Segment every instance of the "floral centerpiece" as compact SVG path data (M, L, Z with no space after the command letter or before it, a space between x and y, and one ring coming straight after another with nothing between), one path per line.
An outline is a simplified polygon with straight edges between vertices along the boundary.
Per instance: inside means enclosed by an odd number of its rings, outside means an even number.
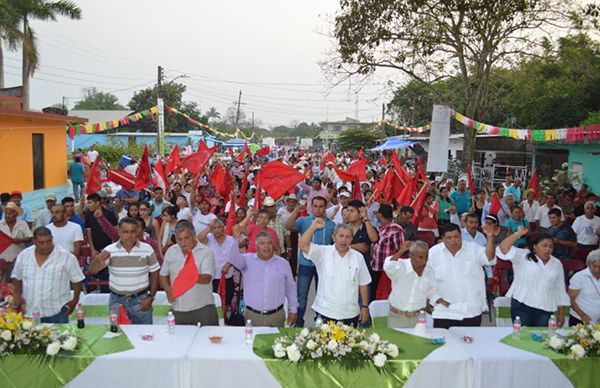
M43 324L35 326L31 319L25 318L22 314L8 310L0 312L0 356L12 354L26 354L54 356L61 352L72 352L77 348L78 342L78 338L68 331L60 331L50 325Z
M571 359L580 359L586 357L596 357L600 356L600 323L594 326L589 324L585 325L579 324L574 327L568 328L566 336L554 335L544 342L546 347L557 352L565 354Z
M399 350L396 345L380 338L375 332L369 335L363 330L346 325L340 322L336 323L331 322L312 329L304 328L296 336L284 336L276 338L272 346L275 357L288 360L299 365L302 361L313 360L326 364L335 363L346 369L357 369L364 366L365 361L370 362L380 371L387 372L392 372L393 368L388 361L398 356Z

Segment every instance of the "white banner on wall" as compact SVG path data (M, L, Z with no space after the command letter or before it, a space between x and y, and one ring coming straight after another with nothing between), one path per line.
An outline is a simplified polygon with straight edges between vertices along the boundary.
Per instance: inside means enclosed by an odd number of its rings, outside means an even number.
M447 172L448 168L448 154L450 129L451 111L449 107L441 105L434 105L433 110L428 152L427 168L425 169L429 172Z

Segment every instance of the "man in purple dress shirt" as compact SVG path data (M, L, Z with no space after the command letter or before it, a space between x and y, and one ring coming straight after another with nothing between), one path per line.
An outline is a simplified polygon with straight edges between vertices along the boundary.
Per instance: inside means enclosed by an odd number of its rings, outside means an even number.
M242 272L244 280L244 298L246 305L244 313L244 319L252 321L253 325L260 326L283 327L285 323L284 302L286 297L288 302L288 322L292 327L296 322L298 302L297 303L296 285L288 261L279 256L274 255L275 248L273 238L268 232L261 232L256 238L256 253L240 254L239 250L229 258L229 262Z

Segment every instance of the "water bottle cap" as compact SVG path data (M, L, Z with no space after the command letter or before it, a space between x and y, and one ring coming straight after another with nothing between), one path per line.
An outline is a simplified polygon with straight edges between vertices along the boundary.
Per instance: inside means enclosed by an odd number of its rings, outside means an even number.
M246 324L251 324L251 320L249 318L246 322Z

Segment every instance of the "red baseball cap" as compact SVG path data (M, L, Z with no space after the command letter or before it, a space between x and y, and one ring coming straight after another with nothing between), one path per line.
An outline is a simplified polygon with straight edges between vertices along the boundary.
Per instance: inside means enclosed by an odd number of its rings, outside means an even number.
M22 197L22 192L20 191L14 191L10 193L11 198L13 196L18 196Z

